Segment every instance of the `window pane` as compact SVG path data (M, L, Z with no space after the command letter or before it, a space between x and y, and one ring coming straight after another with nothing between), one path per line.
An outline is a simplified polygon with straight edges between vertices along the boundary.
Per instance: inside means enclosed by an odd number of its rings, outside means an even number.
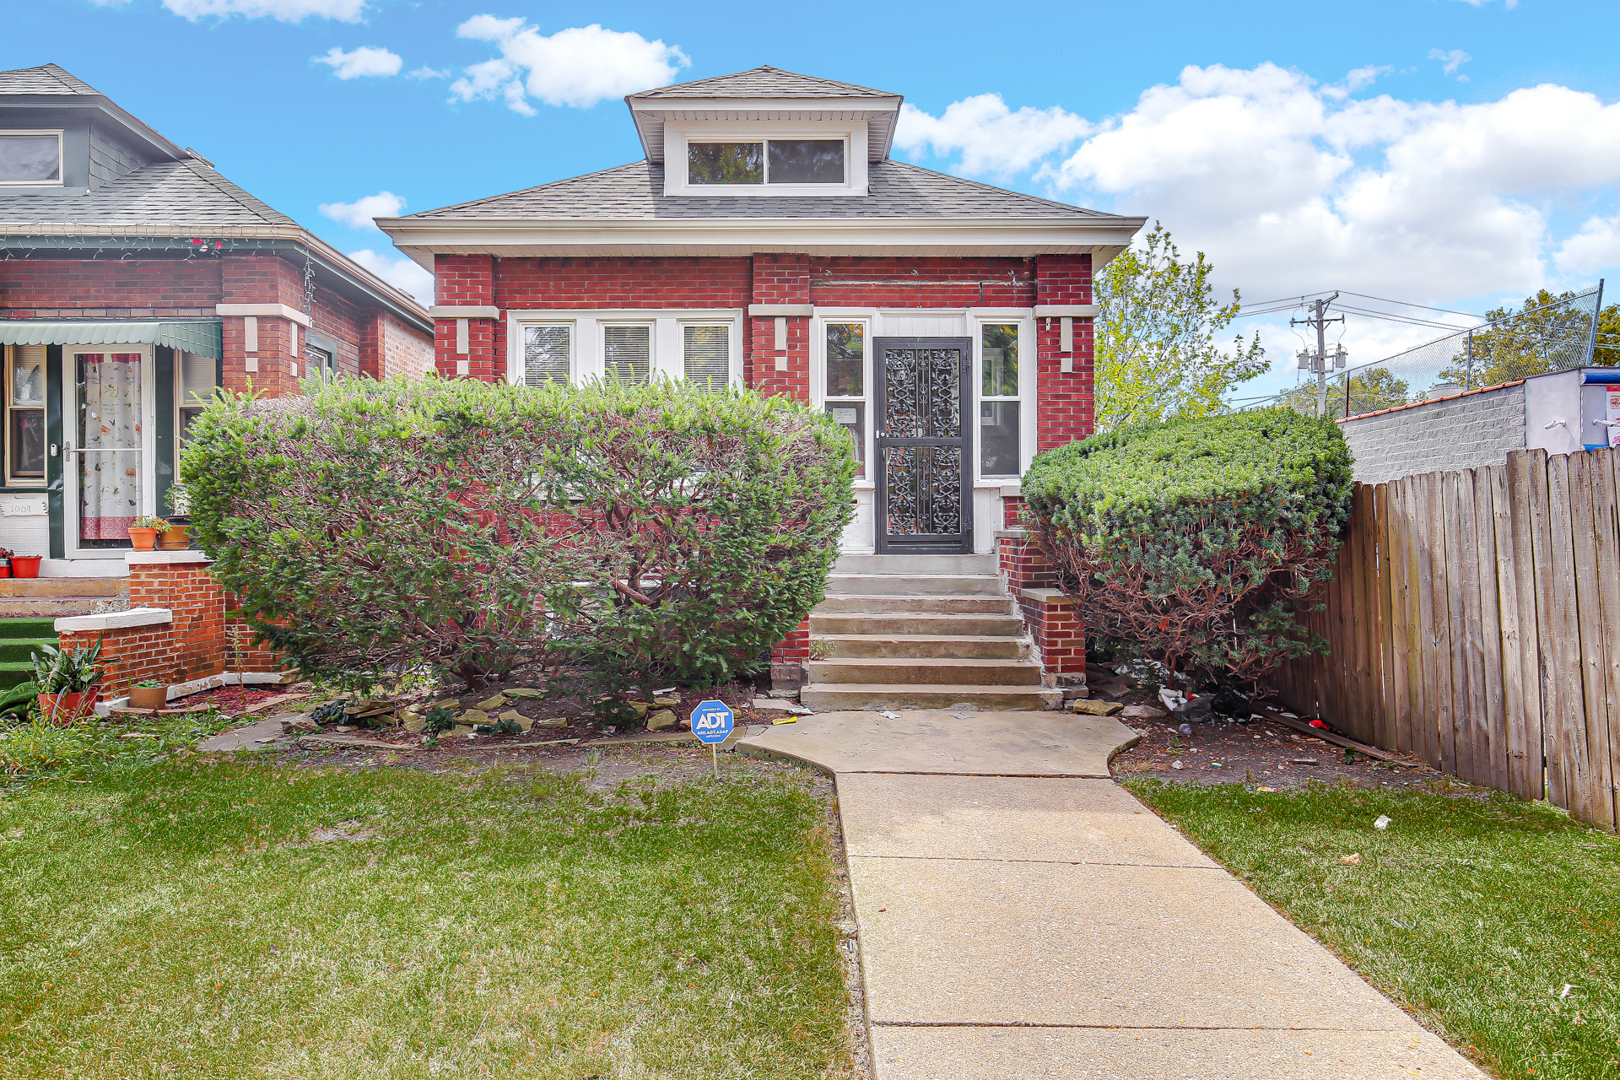
M181 388L180 403L182 407L209 402L215 395L216 362L212 357L183 353L181 357Z
M700 384L705 390L723 390L727 384L730 372L729 351L729 328L725 326L685 326L684 331L684 360L686 381Z
M763 144L756 143L693 143L688 145L688 184L760 184L764 181L763 158Z
M769 140L769 182L774 183L820 183L843 184L845 180L843 140Z
M1018 396L1017 349L1017 325L985 325L982 329L983 344L982 351L982 397Z
M0 181L26 183L54 183L60 181L60 153L58 135L0 135Z
M864 326L860 324L828 323L826 329L827 361L826 397L864 397Z
M526 386L536 387L551 383L567 385L571 375L571 327L562 325L525 327L525 360L524 377Z
M182 447L186 445L189 437L189 431L197 419L202 414L202 410L197 408L182 408L179 412L179 439Z
M1020 404L1016 402L981 402L980 441L981 476L1019 476L1019 430Z
M609 326L604 328L604 365L606 378L611 381L644 384L650 380L650 326Z
M14 405L41 405L44 400L44 376L45 346L24 346L12 347L11 400Z
M857 464L857 476L864 476L865 402L836 402L826 404L825 409L832 417L834 422L848 431L854 442L854 451Z
M15 409L11 412L10 433L10 460L12 477L22 479L43 479L45 475L45 427L43 409Z

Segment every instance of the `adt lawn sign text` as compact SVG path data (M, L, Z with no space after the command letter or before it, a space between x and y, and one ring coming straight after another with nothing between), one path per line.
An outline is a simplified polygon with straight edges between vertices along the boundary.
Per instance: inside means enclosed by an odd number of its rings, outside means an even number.
M734 715L726 704L718 700L705 700L697 706L691 716L691 731L699 741L711 745L711 753L714 763L715 776L718 780L717 746L730 736L734 728Z

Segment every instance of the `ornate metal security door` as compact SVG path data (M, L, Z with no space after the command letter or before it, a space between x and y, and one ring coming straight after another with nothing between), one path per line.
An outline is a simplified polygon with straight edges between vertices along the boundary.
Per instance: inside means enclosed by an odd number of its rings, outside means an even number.
M971 340L959 338L878 338L873 341L876 373L876 550L880 553L906 554L969 553L972 549L972 455L970 418L975 415L971 394Z

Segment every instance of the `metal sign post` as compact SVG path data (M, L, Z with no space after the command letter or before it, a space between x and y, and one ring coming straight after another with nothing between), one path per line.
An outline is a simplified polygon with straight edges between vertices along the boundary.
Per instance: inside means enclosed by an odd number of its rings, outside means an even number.
M692 733L699 741L710 745L715 779L719 779L717 749L734 730L734 713L724 702L717 700L704 700L694 710L690 719Z

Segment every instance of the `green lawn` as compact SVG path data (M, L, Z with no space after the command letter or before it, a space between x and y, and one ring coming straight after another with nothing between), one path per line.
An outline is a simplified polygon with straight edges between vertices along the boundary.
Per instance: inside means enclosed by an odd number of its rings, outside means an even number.
M109 1078L706 1077L804 1078L848 1075L847 999L837 952L837 909L823 809L800 774L749 774L664 787L636 784L602 796L570 777L500 772L435 776L399 768L345 771L254 764L169 763L41 784L0 801L0 1076Z
M1386 993L1499 1077L1530 1080L1603 1080L1620 1077L1620 842L1546 807L1492 794L1387 793L1318 784L1297 792L1261 793L1236 784L1200 788L1139 780L1126 785L1201 848L1238 874L1263 897ZM1394 820L1385 832L1372 826L1381 813ZM1359 864L1341 861L1359 853Z

